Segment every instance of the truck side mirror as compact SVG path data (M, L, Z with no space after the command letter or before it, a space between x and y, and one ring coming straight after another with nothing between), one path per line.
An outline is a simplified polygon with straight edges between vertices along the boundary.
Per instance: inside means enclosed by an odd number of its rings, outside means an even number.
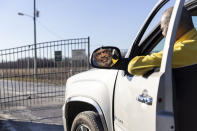
M121 60L121 55L120 50L116 47L106 46L108 47L102 47L98 48L95 50L93 52L90 59L90 62L93 67L97 68L112 69L118 62L119 61Z

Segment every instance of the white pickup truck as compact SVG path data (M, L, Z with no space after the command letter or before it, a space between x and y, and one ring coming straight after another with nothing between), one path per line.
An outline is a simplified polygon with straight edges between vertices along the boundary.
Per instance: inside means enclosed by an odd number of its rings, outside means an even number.
M92 66L100 69L92 69L86 72L80 73L68 79L66 86L65 101L63 108L63 116L64 130L67 131L144 131L197 131L197 79L197 65L193 65L174 69L172 69L172 65L173 45L175 41L175 37L183 6L192 13L191 14L195 28L197 25L197 0L191 0L186 2L183 0L174 0L173 5L165 6L172 1L166 0L160 0L154 7L147 18L128 51L125 57L121 57L121 54L118 48L109 46L96 49L92 54L91 59ZM136 76L130 75L127 71L128 60L130 60L134 57L140 55L146 55L159 50L163 50L163 56L160 69L156 69L149 72L143 76ZM166 38L163 38L160 28L160 24L155 25L150 32L146 29L153 27L150 25L158 14L161 19L161 12L170 6L174 6L172 15ZM113 56L114 61L108 65L101 65L95 62L96 60L96 54L100 51L106 53L107 49Z

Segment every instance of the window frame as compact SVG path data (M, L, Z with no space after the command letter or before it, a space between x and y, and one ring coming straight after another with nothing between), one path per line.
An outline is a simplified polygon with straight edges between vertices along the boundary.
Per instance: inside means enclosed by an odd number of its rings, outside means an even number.
M141 28L138 33L133 43L129 49L125 57L126 58L132 59L133 58L138 55L139 55L139 44L145 32L152 20L161 8L168 2L170 1L168 0L162 0L158 1L158 2L149 14Z
M132 58L138 55L148 55L152 50L163 38L163 37L160 27L160 23L158 23L142 41L141 43L137 44L137 47L136 45L132 46L132 48L130 53L129 58ZM191 12L192 16L197 16L197 1L195 0L189 0L191 1L187 1L184 5L187 10ZM149 25L151 22L154 17L150 20L150 21ZM193 15L194 13L195 11L195 15ZM166 4L168 2L167 0ZM157 14L156 12L155 16ZM132 52L133 50L134 52L134 53ZM142 36L144 35L143 33ZM134 44L136 44L135 42Z

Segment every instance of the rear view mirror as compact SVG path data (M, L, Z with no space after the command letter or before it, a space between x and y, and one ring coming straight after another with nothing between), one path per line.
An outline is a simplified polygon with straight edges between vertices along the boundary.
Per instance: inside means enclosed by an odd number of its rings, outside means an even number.
M100 68L104 68L108 69L113 68L116 64L121 58L121 54L119 49L116 47L103 47L99 48L95 50L94 51L91 56L90 62L93 67Z

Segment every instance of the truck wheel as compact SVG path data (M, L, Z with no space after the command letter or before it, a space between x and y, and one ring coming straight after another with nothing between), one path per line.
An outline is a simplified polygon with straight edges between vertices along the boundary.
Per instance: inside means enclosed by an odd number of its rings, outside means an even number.
M86 111L79 113L75 118L72 125L71 131L104 131L98 114L92 111Z

